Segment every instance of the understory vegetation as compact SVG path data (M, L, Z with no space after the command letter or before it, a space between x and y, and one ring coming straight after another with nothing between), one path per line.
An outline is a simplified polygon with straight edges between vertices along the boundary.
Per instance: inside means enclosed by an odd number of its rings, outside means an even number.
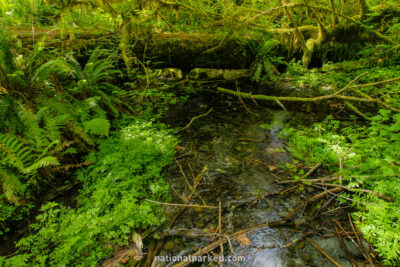
M342 178L347 192L342 194L342 198L338 199L343 203L350 202L358 211L352 214L355 221L367 240L375 245L377 250L386 260L388 264L399 265L400 248L399 244L400 186L398 182L399 168L399 157L398 152L400 136L400 116L388 110L380 110L378 115L372 117L370 125L360 126L355 121L341 122L329 117L321 123L314 124L311 128L300 129L288 128L283 134L288 140L288 149L297 159L310 165L320 164ZM342 168L338 162L340 158L344 159ZM294 178L300 179L301 173Z
M170 187L163 177L163 170L173 162L179 139L177 135L211 112L195 117L180 131L170 129L164 123L168 114L183 107L192 94L235 95L246 108L243 99L272 103L275 107L295 112L298 107L309 111L317 109L324 118L313 124L287 126L281 134L295 160L284 166L297 182L310 186L315 184L302 180L305 171L299 164L327 169L331 181L320 185L323 189L338 188L338 204L348 203L353 207L352 218L364 237L379 254L374 261L393 266L400 266L400 13L399 1L353 0L309 0L277 1L240 0L208 1L184 0L171 1L159 0L82 1L56 0L0 0L0 236L19 236L13 252L0 258L0 266L98 266L115 255L115 251L135 244L141 255L142 239L154 239L156 230L168 221L163 208L150 201L171 202ZM243 88L257 88L252 92L239 91ZM59 196L69 196L69 201L60 201Z
M56 266L64 265L85 266L97 266L97 262L104 260L112 255L112 249L115 245L126 246L136 229L146 229L144 233L148 233L165 221L162 209L149 202L145 202L144 199L160 200L164 201L168 200L168 185L162 178L161 172L164 166L170 163L175 152L176 139L166 130L161 126L154 125L150 122L138 122L123 127L104 140L99 140L98 152L93 152L87 156L87 160L97 163L77 173L77 180L82 184L75 208L73 208L53 202L48 202L40 208L41 214L36 218L38 222L30 227L38 232L22 239L16 245L19 250L19 254L2 263L6 266L43 265L49 264Z

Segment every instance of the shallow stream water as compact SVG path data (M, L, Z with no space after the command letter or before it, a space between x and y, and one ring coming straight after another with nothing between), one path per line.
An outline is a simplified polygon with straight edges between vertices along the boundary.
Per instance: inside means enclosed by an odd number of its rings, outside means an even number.
M205 112L211 107L215 109L206 117L199 119L183 134L180 149L181 156L189 153L189 157L178 157L177 163L168 170L166 177L170 183L173 200L179 204L183 201L177 196L183 192L187 195L193 179L206 165L208 169L191 202L192 203L218 206L219 201L232 208L225 209L222 217L223 233L228 234L257 225L278 221L292 213L298 211L292 220L292 226L283 226L278 228L262 227L233 240L232 245L234 255L243 257L239 266L333 266L331 262L304 239L306 235L342 266L350 266L331 227L326 226L336 212L330 212L330 206L326 205L323 209L315 211L311 206L300 220L299 228L294 230L294 225L298 222L302 208L312 190L295 190L288 193L264 198L257 201L250 201L258 196L266 195L286 189L278 181L289 179L286 171L279 167L292 160L279 136L285 124L298 117L299 113L273 109L252 105L250 114L237 100L227 98L217 103L213 103L213 99L195 99L184 115L187 119ZM187 209L173 227L170 232L199 233L206 234L201 238L194 238L184 234L170 237L158 255L181 256L191 254L217 240L205 235L214 233L218 225L218 210L205 210ZM218 266L216 263L199 263L192 263L192 266ZM224 245L224 256L233 255L230 248ZM223 262L223 266L238 266L238 262ZM168 216L172 217L176 209L169 208ZM173 266L173 262L158 264L161 266ZM346 243L356 255L357 249ZM178 165L182 167L184 176ZM270 125L263 128L264 124ZM217 248L214 253L219 253Z

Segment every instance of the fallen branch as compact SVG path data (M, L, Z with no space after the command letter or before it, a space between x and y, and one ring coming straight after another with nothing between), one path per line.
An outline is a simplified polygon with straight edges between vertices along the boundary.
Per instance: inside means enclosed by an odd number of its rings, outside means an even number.
M209 108L211 109L207 112L203 114L193 117L189 123L184 127L177 131L180 132L190 127L195 120L206 116L211 113L211 112L213 109L214 108Z
M400 113L400 109L392 106L384 102L379 99L372 98L371 96L365 95L365 93L363 97L358 97L343 95L344 91L356 89L362 87L370 86L394 82L400 80L400 77L387 80L370 84L359 85L355 86L350 85L360 78L366 74L364 74L359 76L343 88L340 90L331 94L327 95L312 97L302 97L280 96L254 95L250 93L240 92L220 87L216 88L219 92L232 95L243 98L277 102L277 101L300 102L315 102L333 99L340 99L346 101L351 101L372 103L376 103L387 108Z
M301 179L304 179L311 175L313 172L321 166L321 163L319 163L317 164L310 169L306 174L301 177Z
M280 184L297 183L307 183L324 182L329 182L338 180L338 177L327 177L325 178L307 179L300 179L296 180L292 179L292 180L279 181L278 183Z
M204 205L188 204L169 203L154 201L152 200L146 199L145 200L145 201L153 203L160 205L168 206L183 207L188 208L205 209L219 209L219 207L215 206Z
M343 189L339 187L334 188L329 190L327 190L321 193L316 195L309 200L309 202L313 202L327 195L328 194L333 193L337 193L343 191Z
M393 202L394 201L392 197L387 196L374 191L369 190L365 189L355 188L350 188L342 185L336 184L317 183L314 184L323 186L339 188L349 191L354 192L361 192L365 193L372 194L380 198L389 202Z

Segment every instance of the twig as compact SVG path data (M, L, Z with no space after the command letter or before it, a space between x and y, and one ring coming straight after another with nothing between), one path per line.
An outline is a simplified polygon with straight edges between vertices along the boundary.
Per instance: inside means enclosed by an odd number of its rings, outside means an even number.
M374 266L372 259L370 255L367 251L365 251L361 241L356 230L351 218L350 214L348 212L348 216L351 227L357 239L360 246L358 248L363 255L367 255L367 259L369 263L370 263L372 267Z
M219 207L218 218L219 218L218 222L218 226L220 238L219 238L221 242L222 240L222 210L221 201L219 201ZM223 255L224 251L222 242L220 245L221 255Z
M246 111L258 117L259 117L259 115L251 111L245 104L243 100L240 95L239 93L238 98L239 100L244 107ZM239 82L235 81L237 92L240 92L240 87L239 89L238 83Z
M307 200L303 208L298 220L296 224L295 229L298 229L299 226L303 215L308 204L308 202Z
M317 183L316 183L314 184L323 186L332 187L338 187L348 191L358 191L360 192L372 194L380 198L389 202L393 202L394 201L391 197L381 194L377 192L365 189L357 188L351 188L344 186L336 184Z
M199 175L197 175L195 184L194 185L190 194L186 197L185 198L186 200L184 201L186 205L188 203L195 193L204 176L204 173L208 170L206 166ZM145 266L150 266L154 264L155 263L154 259L158 252L164 244L164 240L163 240L159 242L152 255L153 256L146 259ZM186 207L182 207L172 219L169 223L168 226L170 229L174 225L176 221L183 212L185 211Z
M182 167L180 163L176 160L175 161L177 164L184 179L190 191L191 189L192 191L192 187L189 183L185 173L184 172Z
M338 153L337 156L339 160L339 184L342 185L342 181L343 165L343 159L350 153L353 148L349 148L351 149L347 150L341 157Z
M339 242L342 248L345 253L346 256L349 261L350 262L351 262L354 267L358 267L358 266L351 254L346 246L343 241L340 233L336 225L334 225L335 230L337 234L337 236L339 240Z
M213 110L213 108L209 108L211 109L207 112L203 114L193 117L189 123L185 126L176 132L180 132L190 127L195 120L206 116Z
M330 193L335 193L343 191L343 189L338 187L336 188L332 188L334 189L327 190L321 193L316 195L309 200L309 202L313 202L321 198Z
M334 93L337 95L342 93L346 90L350 88L353 88L351 87L353 83L354 83L358 80L364 76L368 74L368 72L365 73L360 75L359 75L354 79L351 81L344 87L338 91Z
M339 187L334 188L334 189L328 190L322 187L314 185L312 185L313 187L321 189L326 190L325 193L330 194L335 196L346 200L352 202L354 202L367 205L377 205L377 203L364 202L358 201L355 200L347 197L336 194L335 194L334 190L335 189L341 189L339 190L343 191L343 189Z
M286 111L287 111L286 107L278 100L276 100L276 103Z
M216 206L202 205L185 204L171 203L160 202L147 199L145 199L145 201L153 203L160 205L169 206L181 207L190 208L207 209L218 209L220 208Z
M306 241L310 243L313 246L327 258L328 258L335 266L340 267L342 266L338 263L324 251L316 244L310 239L311 238L306 237Z
M400 77L397 77L395 78L390 79L386 80L380 81L377 82L364 84L352 86L350 88L352 89L366 87L379 85L384 84L390 83L395 81L399 81L400 79Z
M344 229L341 225L337 220L333 219L333 222L337 224L340 228L347 236L353 243L362 253L366 260L367 259L369 262L369 258L357 244L349 235ZM374 266L373 261L372 263L372 259L370 262L372 267Z
M319 163L317 164L310 169L306 174L301 177L301 179L304 179L311 175L315 170L321 166L321 163Z

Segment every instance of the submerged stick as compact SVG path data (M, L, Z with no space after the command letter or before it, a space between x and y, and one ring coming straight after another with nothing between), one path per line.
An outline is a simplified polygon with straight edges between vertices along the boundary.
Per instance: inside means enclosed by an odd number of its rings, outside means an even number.
M315 248L328 259L329 259L335 266L340 267L342 266L338 263L321 248L310 239L310 238L307 237L305 238L308 243L309 243Z
M213 108L209 108L211 109L207 112L203 114L193 117L189 123L185 126L179 130L177 131L180 132L190 127L195 120L206 116L213 110Z

